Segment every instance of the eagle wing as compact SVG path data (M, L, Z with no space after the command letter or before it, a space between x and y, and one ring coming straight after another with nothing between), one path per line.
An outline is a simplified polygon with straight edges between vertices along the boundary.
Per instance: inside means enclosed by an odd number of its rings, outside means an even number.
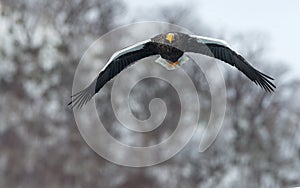
M80 108L90 100L106 83L123 70L130 65L139 60L150 56L158 54L156 44L150 40L143 41L123 49L114 53L100 72L98 76L88 87L81 91L71 96L71 100L68 104L71 108L76 107Z
M183 41L184 44L182 44L185 52L192 52L197 53L215 58L216 58L231 65L236 67L240 71L246 75L250 80L259 85L263 88L268 92L273 92L276 87L271 81L273 78L259 71L249 64L246 59L232 49L228 44L228 43L222 40L215 39L193 35L189 35L188 39Z

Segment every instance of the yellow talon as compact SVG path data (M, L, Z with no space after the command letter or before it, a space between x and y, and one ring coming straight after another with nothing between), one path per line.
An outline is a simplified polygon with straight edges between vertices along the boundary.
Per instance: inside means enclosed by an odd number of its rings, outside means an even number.
M178 61L171 63L167 62L169 66L175 66L179 64L179 62Z

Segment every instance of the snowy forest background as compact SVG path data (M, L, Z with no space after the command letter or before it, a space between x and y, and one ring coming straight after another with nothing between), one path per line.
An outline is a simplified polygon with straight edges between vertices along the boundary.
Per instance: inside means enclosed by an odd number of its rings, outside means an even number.
M2 0L0 4L0 154L0 187L19 187L23 188L44 187L195 187L283 187L300 186L300 132L299 79L289 77L285 62L275 62L264 58L264 54L268 53L261 33L242 33L224 34L219 31L214 31L200 18L193 16L193 8L184 6L168 7L159 7L154 11L149 7L141 7L141 12L133 14L137 16L124 20L126 16L126 3L118 0L107 1L103 0L54 0L50 1L26 0ZM267 94L238 72L226 66L224 73L228 93L226 117L224 125L216 140L209 149L202 153L197 152L199 140L195 138L180 152L171 159L156 166L141 168L122 167L109 162L100 157L85 143L76 126L72 112L65 107L71 94L73 78L76 67L83 53L92 42L107 32L121 25L144 19L149 20L164 21L185 27L197 34L212 36L225 39L234 44L255 66L276 78L277 89L274 94ZM210 110L210 93L201 72L191 72L198 81L201 93L201 122L208 122L207 114ZM160 140L163 134L149 134L142 139L146 144L152 140ZM168 87L162 87L154 92L155 96L166 97L162 94L168 91ZM165 127L159 131L173 132L172 122L165 122ZM107 100L111 83L106 86L101 100ZM145 110L136 113L144 114L148 112L146 108L148 99L139 101L145 104ZM113 48L108 47L105 52L107 57L113 53ZM106 127L113 134L118 130L115 123L113 128ZM173 105L172 110L179 106L171 100L166 105ZM117 120L113 118L106 120L112 124ZM111 111L104 111L108 118Z

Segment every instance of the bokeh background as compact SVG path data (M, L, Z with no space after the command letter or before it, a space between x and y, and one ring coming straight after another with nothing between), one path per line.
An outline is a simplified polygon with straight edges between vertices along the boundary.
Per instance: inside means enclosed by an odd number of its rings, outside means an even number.
M297 54L299 38L296 34L300 27L298 4L281 4L276 1L261 3L255 1L242 4L232 0L227 3L215 0L209 2L203 1L152 1L147 3L142 1L68 0L1 0L0 7L0 139L0 187L19 187L23 188L44 187L187 187L285 187L300 186L300 143L299 70ZM197 34L224 39L237 49L255 66L274 77L277 88L274 94L268 94L256 86L236 70L217 61L212 61L222 66L227 89L227 109L223 127L216 140L206 152L198 152L199 134L204 129L209 117L211 97L205 76L191 65L184 65L198 87L201 109L198 131L184 149L171 159L158 165L144 168L133 168L116 165L105 160L99 156L85 143L78 130L71 110L66 107L72 88L73 77L77 66L85 50L102 35L122 25L132 23L137 21L162 21L179 25ZM110 96L111 82L107 84L96 100L104 106L98 107L99 114L106 117L105 127L116 138L120 138L133 145L150 145L158 142L174 131L175 118L180 108L177 97L170 86L159 81L145 80L133 92L133 113L137 118L144 119L149 116L148 104L152 97L161 97L169 108L165 121L158 131L143 135L135 136L119 124L107 102ZM113 41L108 41L106 46L94 60L101 67L118 46L119 37ZM142 88L150 84L155 86L151 92L141 95Z

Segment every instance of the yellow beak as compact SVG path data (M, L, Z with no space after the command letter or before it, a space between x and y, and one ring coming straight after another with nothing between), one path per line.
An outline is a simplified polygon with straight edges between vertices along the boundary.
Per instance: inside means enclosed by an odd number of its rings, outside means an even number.
M169 41L169 44L170 42L171 44L174 39L174 34L172 33L168 33L166 37L167 38L165 39Z

